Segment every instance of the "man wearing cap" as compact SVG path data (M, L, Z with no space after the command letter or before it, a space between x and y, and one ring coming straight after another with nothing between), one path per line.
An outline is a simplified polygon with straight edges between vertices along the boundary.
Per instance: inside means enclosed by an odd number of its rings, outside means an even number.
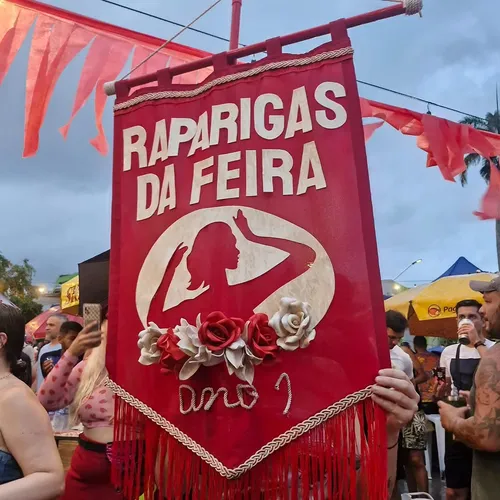
M474 378L474 384L470 393L469 406L457 408L443 402L439 402L442 425L445 429L453 434L455 439L462 442L474 450L473 457L472 484L472 500L491 500L499 498L500 486L500 345L497 344L488 350L483 349L481 353L481 360ZM482 293L484 298L484 303L480 312L484 315L486 322L486 329L492 339L500 340L500 276L489 282L471 281L470 286L472 290ZM477 344L481 341L475 329L470 329L469 336L471 344L483 347Z
M446 347L441 355L440 366L445 369L446 379L446 384L440 388L439 397L451 396L451 400L459 404L460 399L465 406L464 398L459 398L459 391L470 391L472 387L475 373L481 358L494 343L484 338L483 333L485 325L480 311L482 304L473 298L457 302L456 310L458 329L458 337L467 336L469 340L469 345L458 343ZM470 495L473 460L473 451L463 443L454 439L452 433L446 433L445 473L446 477L446 500L468 500Z

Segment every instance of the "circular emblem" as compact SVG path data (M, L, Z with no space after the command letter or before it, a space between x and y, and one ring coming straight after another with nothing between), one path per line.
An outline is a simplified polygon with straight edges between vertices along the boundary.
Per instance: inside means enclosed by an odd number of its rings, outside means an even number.
M428 311L428 315L433 318L439 317L441 314L441 310L440 306L436 304L433 304L429 306Z

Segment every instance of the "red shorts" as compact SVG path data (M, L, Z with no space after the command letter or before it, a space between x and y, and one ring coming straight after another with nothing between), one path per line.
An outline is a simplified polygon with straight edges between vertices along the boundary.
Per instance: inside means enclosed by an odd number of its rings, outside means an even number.
M71 465L66 477L65 492L59 499L64 500L124 500L123 495L116 490L111 481L111 464L105 452L93 451L86 449L79 444L74 453L72 458ZM88 441L84 437L79 438Z

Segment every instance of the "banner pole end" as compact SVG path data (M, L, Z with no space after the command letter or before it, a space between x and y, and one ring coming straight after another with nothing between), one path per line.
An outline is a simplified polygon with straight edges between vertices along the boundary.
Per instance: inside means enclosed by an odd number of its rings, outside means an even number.
M421 17L422 17L423 4L423 0L403 0L403 5L406 11L406 15L411 16L417 14Z
M116 94L115 84L116 82L114 81L110 81L112 82L108 82L104 83L104 86L103 86L105 94L108 96L112 96Z

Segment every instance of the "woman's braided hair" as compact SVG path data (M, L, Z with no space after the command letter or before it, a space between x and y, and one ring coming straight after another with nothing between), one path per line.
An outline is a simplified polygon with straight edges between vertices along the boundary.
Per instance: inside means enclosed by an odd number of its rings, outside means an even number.
M27 366L26 362L20 359L22 350L24 346L25 330L24 318L20 310L14 307L0 302L0 332L5 333L7 337L7 341L2 350L5 356L12 374L23 380Z

